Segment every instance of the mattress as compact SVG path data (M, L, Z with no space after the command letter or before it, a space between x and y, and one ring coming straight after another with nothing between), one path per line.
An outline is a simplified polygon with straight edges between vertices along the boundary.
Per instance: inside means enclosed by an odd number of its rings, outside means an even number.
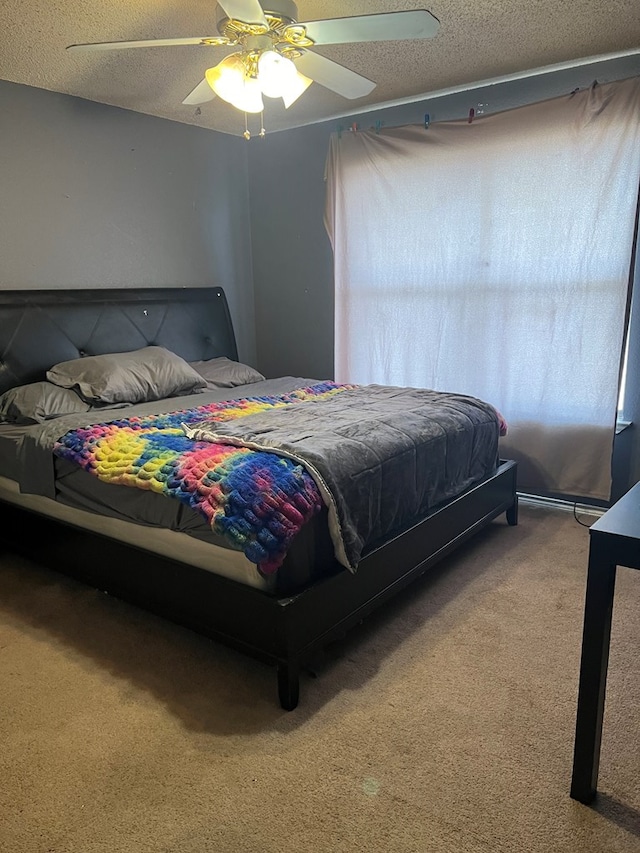
M268 592L275 592L275 579L263 578L256 570L255 566L240 552L198 540L178 531L167 530L157 527L146 526L72 507L60 501L54 501L47 497L21 494L18 482L0 475L0 499L29 510L36 514L34 536L37 532L37 514L43 515L167 557L181 561L251 587Z

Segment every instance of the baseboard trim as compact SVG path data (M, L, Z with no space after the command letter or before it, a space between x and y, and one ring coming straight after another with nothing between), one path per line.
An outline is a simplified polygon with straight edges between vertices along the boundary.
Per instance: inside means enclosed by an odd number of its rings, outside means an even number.
M597 517L601 517L608 509L600 507L552 498L536 496L518 492L518 496L519 502L556 509L569 512L590 515Z

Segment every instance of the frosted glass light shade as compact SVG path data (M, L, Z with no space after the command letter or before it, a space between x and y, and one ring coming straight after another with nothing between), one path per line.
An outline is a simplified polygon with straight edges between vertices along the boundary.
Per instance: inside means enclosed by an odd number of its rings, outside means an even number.
M246 70L240 54L231 54L214 67L206 70L205 77L212 90L221 98L240 110L249 113L257 113L263 111L262 91L258 80L247 76Z
M271 98L281 97L288 87L291 80L295 78L296 68L292 61L273 50L266 50L260 56L258 62L258 78L263 94Z
M296 75L289 84L286 92L281 95L286 109L292 104L303 94L313 81L298 71L296 71Z

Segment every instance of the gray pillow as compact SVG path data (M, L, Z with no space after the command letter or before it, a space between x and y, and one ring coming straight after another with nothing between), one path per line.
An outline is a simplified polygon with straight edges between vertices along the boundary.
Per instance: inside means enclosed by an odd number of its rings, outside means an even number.
M133 403L150 401L203 391L206 387L206 382L201 375L179 356L160 346L150 346L135 351L83 357L54 365L46 374L49 381L62 387L74 389L83 399L92 404L108 405L121 402Z
M65 415L85 412L90 409L89 404L83 400L72 390L60 387L45 381L34 383L13 388L0 395L0 420L16 424L28 424L41 423L47 420Z
M220 357L204 361L189 362L191 366L205 379L209 388L224 388L233 387L265 380L265 376L250 366L224 357Z

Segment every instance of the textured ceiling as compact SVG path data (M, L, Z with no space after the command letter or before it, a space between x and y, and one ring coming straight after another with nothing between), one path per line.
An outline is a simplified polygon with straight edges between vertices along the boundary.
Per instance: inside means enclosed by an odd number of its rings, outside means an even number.
M314 50L377 82L370 95L356 100L347 100L315 83L286 111L278 100L266 99L265 122L271 132L365 110L376 104L383 104L560 63L625 51L640 50L640 8L637 0L457 0L353 0L297 0L299 21L426 8L440 21L440 30L434 39L323 46ZM244 130L244 116L217 97L199 108L180 103L203 78L205 70L234 49L227 47L175 46L93 53L71 53L64 50L70 43L217 35L215 0L15 0L0 0L0 79L67 94L143 113L236 135Z

